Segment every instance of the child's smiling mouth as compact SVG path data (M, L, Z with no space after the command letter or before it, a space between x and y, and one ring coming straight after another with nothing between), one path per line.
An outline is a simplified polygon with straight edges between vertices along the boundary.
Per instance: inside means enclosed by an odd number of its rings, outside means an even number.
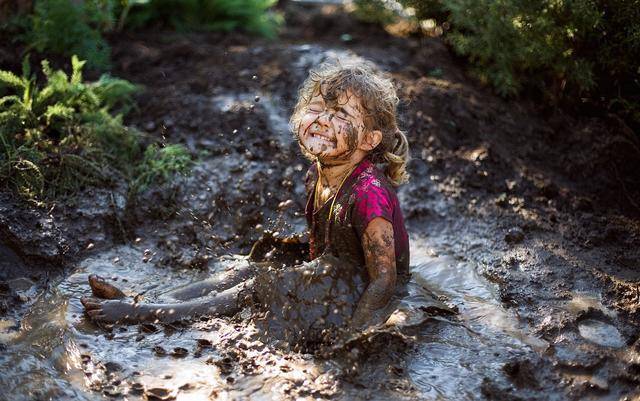
M330 136L319 132L311 132L310 134L312 138L314 138L331 146L335 146L337 141Z
M313 153L320 151L324 151L328 148L335 148L337 145L337 140L333 134L332 136L328 127L322 127L319 123L314 123L309 126L307 133L307 139L305 145L305 147Z

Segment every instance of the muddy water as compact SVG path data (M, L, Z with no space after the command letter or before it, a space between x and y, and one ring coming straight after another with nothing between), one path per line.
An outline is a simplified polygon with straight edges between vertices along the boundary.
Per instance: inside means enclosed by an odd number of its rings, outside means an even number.
M513 357L533 355L546 347L545 343L531 335L518 319L500 306L494 287L483 279L474 264L445 256L430 256L426 244L413 240L413 277L408 295L400 304L401 311L393 316L399 326L411 326L410 346L395 356L394 362L406 367L405 380L411 385L382 392L375 391L381 384L378 380L398 380L396 376L359 379L368 389L361 391L344 378L345 367L336 361L320 359L311 355L285 351L262 342L255 328L242 313L234 319L205 319L188 324L166 325L143 325L107 328L96 327L83 316L79 296L90 293L86 278L90 274L99 274L114 280L130 295L142 297L143 301L153 301L172 288L203 279L210 272L159 268L145 261L144 245L119 247L84 260L73 273L39 298L18 327L6 323L0 327L5 350L0 358L0 386L14 400L53 399L99 400L105 396L138 399L143 397L188 400L206 399L214 394L222 399L242 398L250 395L254 399L294 398L299 396L343 398L401 399L412 398L442 399L479 398L482 379L504 380L501 366ZM458 308L460 315L446 317L430 316L422 311L432 294L439 296ZM389 358L369 358L366 369L385 372ZM245 261L230 257L214 263L213 270L220 270ZM587 322L579 329L597 337L606 328L589 326Z

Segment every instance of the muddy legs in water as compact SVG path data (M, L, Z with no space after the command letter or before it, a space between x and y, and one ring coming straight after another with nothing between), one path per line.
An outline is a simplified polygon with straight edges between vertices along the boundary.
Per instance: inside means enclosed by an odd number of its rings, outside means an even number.
M108 323L136 323L146 321L154 321L169 322L191 317L206 315L229 315L238 311L241 307L238 301L243 290L250 289L253 284L253 269L247 264L216 275L210 279L177 289L165 294L168 302L144 304L138 303L130 299L119 289L100 277L93 275L89 276L89 281L94 297L83 297L81 301L89 317L94 321Z

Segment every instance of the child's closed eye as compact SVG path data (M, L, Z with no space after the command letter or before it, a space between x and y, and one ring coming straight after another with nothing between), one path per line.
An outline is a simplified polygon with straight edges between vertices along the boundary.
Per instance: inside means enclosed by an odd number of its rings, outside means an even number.
M338 112L334 115L338 118L344 121L348 121L348 116L349 116L345 111L341 109L342 110L338 110Z

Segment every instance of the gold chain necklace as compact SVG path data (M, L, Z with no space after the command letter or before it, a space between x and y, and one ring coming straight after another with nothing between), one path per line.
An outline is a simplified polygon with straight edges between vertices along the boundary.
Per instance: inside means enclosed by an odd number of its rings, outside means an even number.
M347 171L342 179L340 184L337 188L332 200L327 221L331 221L332 216L335 203L339 193L342 187L346 180L356 168L358 164L356 164L348 171ZM320 184L322 176L320 163L318 162L317 166L318 174L318 178L316 182L314 197L314 209L317 210L320 206L318 201L320 193Z

